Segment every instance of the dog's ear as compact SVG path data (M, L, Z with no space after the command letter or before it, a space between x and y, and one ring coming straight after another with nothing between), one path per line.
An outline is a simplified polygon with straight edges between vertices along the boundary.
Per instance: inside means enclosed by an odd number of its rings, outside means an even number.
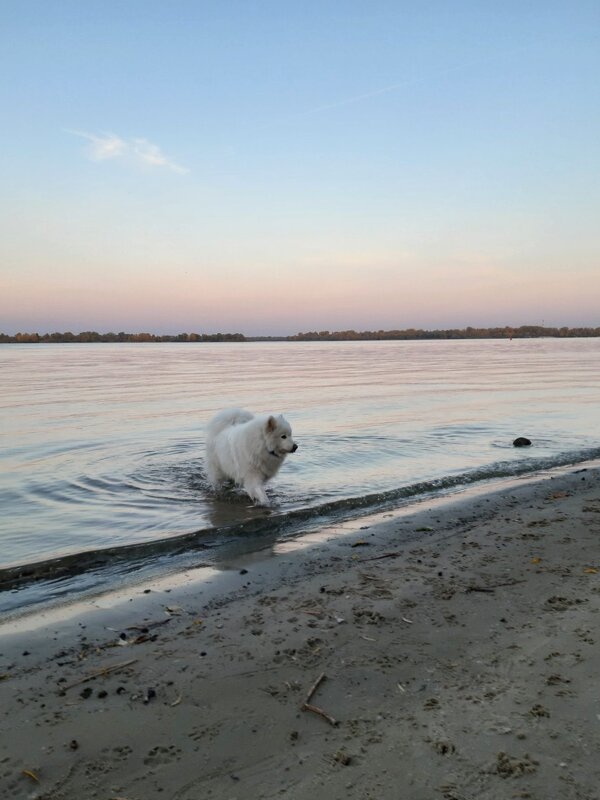
M266 425L266 429L268 432L272 432L276 429L277 423L275 418L271 415L267 420Z

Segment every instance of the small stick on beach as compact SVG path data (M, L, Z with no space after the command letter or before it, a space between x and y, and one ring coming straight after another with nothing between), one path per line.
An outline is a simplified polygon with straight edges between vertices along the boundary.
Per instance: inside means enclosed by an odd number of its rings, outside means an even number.
M301 710L310 711L320 716L326 720L330 724L335 727L338 725L338 721L328 714L325 711L318 707L308 703L304 703L301 708Z
M308 704L322 682L326 679L326 673L321 673L317 679L311 687L308 692L305 700L305 704Z
M511 586L526 582L522 580L513 581L502 583L494 584L487 587L482 587L473 585L465 587L465 593L475 592L492 593L495 588Z
M301 705L301 710L306 711L310 711L325 719L327 721L334 727L338 725L338 721L322 709L310 703L311 699L316 692L321 683L326 679L326 673L321 673L309 690L306 697L305 702Z
M399 552L390 552L382 555L361 559L362 563L363 562L378 560L389 558L394 558L398 557L403 554Z
M139 659L131 659L127 661L103 668L83 678L64 686L60 686L60 691L64 691L99 677L106 675L124 668L136 662Z
M166 624L172 621L171 617L161 620L148 623L144 625L136 625L128 626L125 630L137 630L143 632L155 627L161 626Z

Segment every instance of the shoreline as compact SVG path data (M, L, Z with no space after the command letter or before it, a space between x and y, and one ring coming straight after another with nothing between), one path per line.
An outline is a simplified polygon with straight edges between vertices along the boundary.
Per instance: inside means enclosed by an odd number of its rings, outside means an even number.
M365 518L332 526L345 535L328 538L326 531L275 544L277 559L258 553L233 558L228 572L214 570L200 583L193 574L171 575L74 605L19 618L0 626L0 786L7 797L69 800L73 797L190 800L200 797L305 798L387 798L473 800L514 797L582 799L596 797L596 752L600 743L600 705L595 688L600 659L593 646L600 602L600 468L583 465L552 475L516 479L510 487L424 503L375 522ZM311 702L340 723L301 708L310 688L324 674Z
M38 586L41 593L52 585L57 595L74 594L84 600L110 592L112 584L125 581L132 587L141 581L158 580L165 576L185 571L191 563L204 553L205 567L219 569L219 563L228 559L227 550L246 550L245 539L257 554L265 550L264 540L273 541L284 529L287 537L303 539L314 530L339 529L365 519L372 520L417 513L422 504L440 503L444 504L490 492L564 473L576 467L583 468L600 466L600 448L591 448L584 459L578 461L572 452L534 462L495 464L441 479L434 479L373 494L328 501L323 504L270 513L255 509L246 519L230 522L219 527L203 528L147 541L139 541L52 556L37 561L8 563L0 568L0 614L14 616L19 613L18 606L3 603L2 598L20 592L33 594L34 600L25 601L24 613L43 607L35 597ZM235 537L225 547L224 557L211 539L224 534ZM75 583L97 575L95 584L79 587ZM134 582L130 576L136 571L141 574ZM49 603L59 602L54 594Z
M0 333L0 344L162 344L250 343L345 342L380 341L453 341L487 339L499 340L553 338L559 339L572 338L600 338L600 327L587 326L572 328L561 326L527 325L513 326L506 325L493 327L432 329L413 329L378 331L359 331L355 330L316 332L276 335L252 335L240 333L205 333L189 332L177 334L159 334L144 332L115 333L111 332L84 331L74 334L70 332L58 333L19 332L12 334Z

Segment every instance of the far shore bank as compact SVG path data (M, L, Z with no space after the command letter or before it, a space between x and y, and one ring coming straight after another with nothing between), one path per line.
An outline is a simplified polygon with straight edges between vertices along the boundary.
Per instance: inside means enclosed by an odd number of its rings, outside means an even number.
M419 329L369 330L357 331L353 329L333 331L326 330L280 335L251 335L240 333L205 333L187 332L175 334L160 334L145 332L112 332L83 331L75 334L71 332L20 332L13 334L0 333L0 344L18 343L22 344L75 343L223 343L255 342L368 341L390 340L411 341L494 339L571 338L591 338L600 337L600 327L548 327L536 325L484 327L473 327L446 329Z

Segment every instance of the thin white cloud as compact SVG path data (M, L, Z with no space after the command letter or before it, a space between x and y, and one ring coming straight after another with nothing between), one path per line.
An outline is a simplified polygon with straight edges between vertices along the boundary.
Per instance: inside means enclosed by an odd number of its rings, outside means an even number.
M108 132L99 135L78 130L67 129L66 132L84 139L88 142L85 153L92 161L100 161L112 159L120 159L124 161L152 168L165 168L180 174L185 174L190 171L183 167L165 155L158 146L143 138L124 139L115 134Z
M180 174L184 174L189 171L164 155L161 151L159 147L144 139L132 139L132 144L134 152L137 158L146 164L158 167L166 167Z
M420 76L398 82L324 104L312 107L272 121L262 125L257 126L256 130L264 130L299 119L346 106L357 104L367 100L403 89L425 84L441 77L461 72L473 67L480 67L500 61L504 58L529 50L533 45L528 44L496 53L484 58L479 58L452 65L427 75Z

